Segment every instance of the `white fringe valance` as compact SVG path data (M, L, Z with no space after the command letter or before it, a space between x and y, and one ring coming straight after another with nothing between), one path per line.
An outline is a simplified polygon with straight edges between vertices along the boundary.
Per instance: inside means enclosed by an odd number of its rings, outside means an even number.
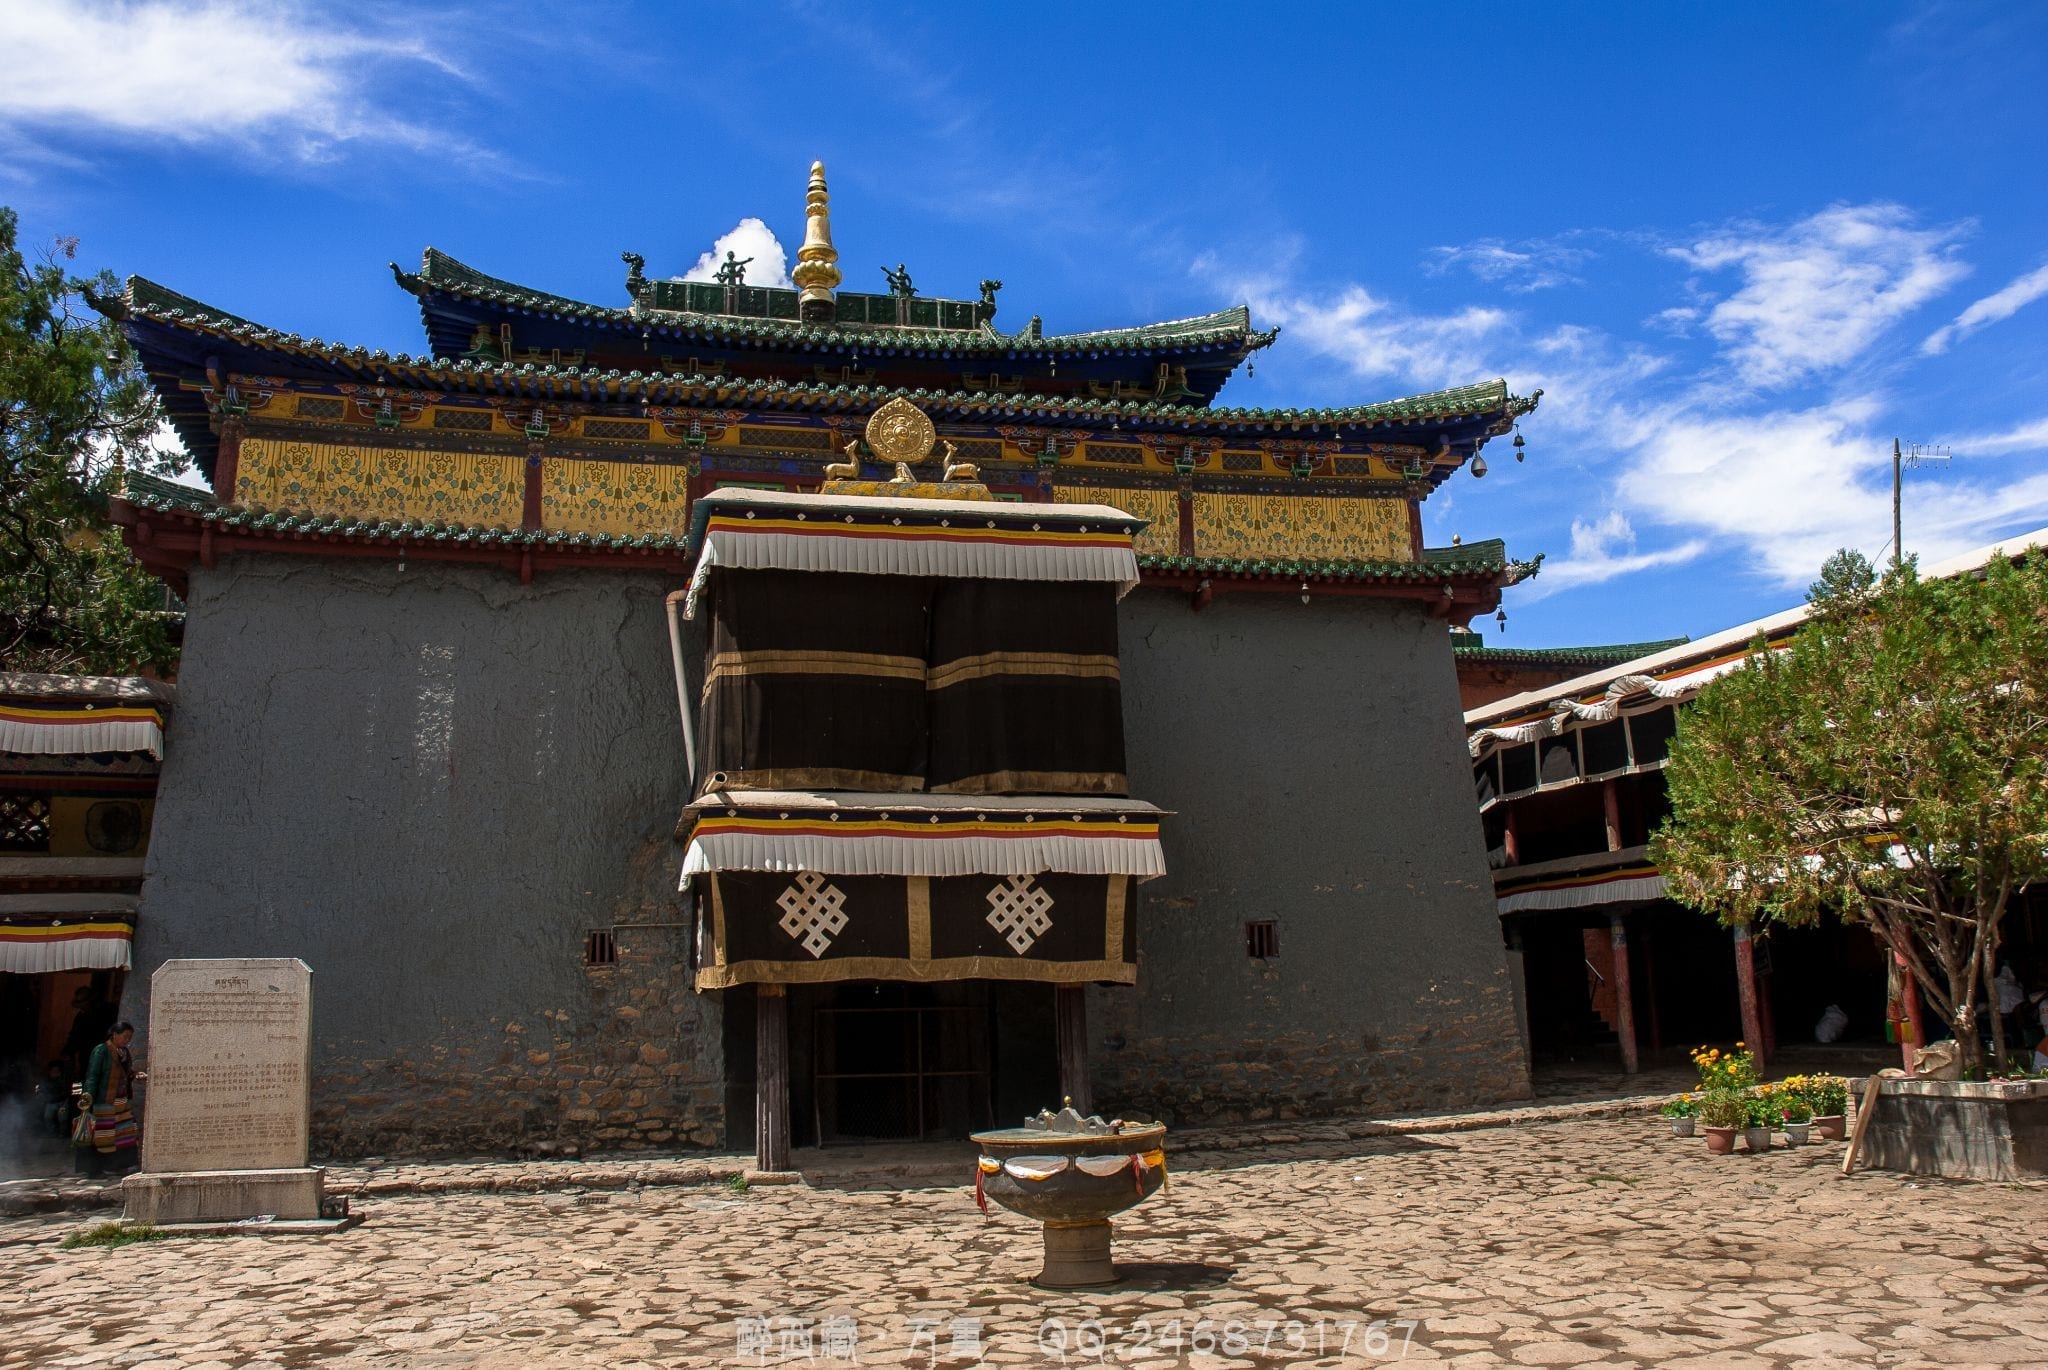
M130 969L133 925L139 900L135 896L94 892L33 892L0 896L0 973L33 974L86 969Z
M1645 901L1665 897L1666 879L1660 874L1650 876L1622 878L1605 882L1536 889L1504 896L1498 900L1498 912L1504 915L1509 913L1574 909L1614 903Z
M1710 682L1744 667L1747 657L1740 657L1666 680L1640 675L1619 676L1607 685L1601 698L1588 704L1566 698L1551 701L1552 715L1516 725L1475 729L1468 738L1468 752L1476 761L1490 750L1499 746L1524 744L1559 735L1580 725L1610 722L1626 715L1645 712L1671 702L1689 699Z
M0 752L37 755L62 754L79 755L106 752L141 753L161 759L163 739L161 721L155 718L112 717L100 718L89 712L51 712L41 718L22 717L17 711L0 712Z
M1095 581L1116 583L1119 599L1135 587L1140 576L1129 534L1121 535L1121 545L1022 544L999 539L1018 535L991 528L988 538L910 538L713 529L708 530L685 598L685 617L694 617L698 598L714 567L939 577L1047 581Z
M682 867L683 878L720 871L817 872L825 874L941 877L982 874L1010 875L1058 872L1091 875L1131 875L1143 880L1166 874L1163 852L1157 837L1079 836L1062 834L925 836L708 833L692 838Z

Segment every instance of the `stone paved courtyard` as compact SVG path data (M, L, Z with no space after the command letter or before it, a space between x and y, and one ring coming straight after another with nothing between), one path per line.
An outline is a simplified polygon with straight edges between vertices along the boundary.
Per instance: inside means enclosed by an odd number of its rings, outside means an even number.
M0 1365L439 1366L794 1364L948 1365L991 1363L1199 1364L1354 1364L1400 1359L1543 1365L2048 1365L2048 1185L1958 1185L1871 1172L1839 1177L1840 1145L1714 1159L1649 1118L1599 1119L1217 1154L1119 1223L1118 1255L1132 1278L1112 1292L1052 1295L1032 1288L1037 1229L1002 1210L982 1218L965 1186L880 1192L802 1187L650 1187L612 1192L374 1196L357 1202L366 1224L329 1238L184 1238L112 1248L59 1249L59 1239L102 1214L0 1220Z

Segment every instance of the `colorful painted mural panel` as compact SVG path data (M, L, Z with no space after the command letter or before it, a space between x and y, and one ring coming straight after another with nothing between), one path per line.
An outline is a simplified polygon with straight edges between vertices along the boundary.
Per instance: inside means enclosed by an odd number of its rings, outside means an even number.
M652 533L686 534L689 515L686 467L675 465L550 459L542 463L542 524L546 529L630 536Z
M1109 505L1150 522L1133 540L1138 556L1178 554L1178 491L1157 488L1060 486L1054 490L1054 500L1060 503L1088 503Z
M243 506L362 519L434 521L471 526L518 527L521 517L523 480L518 459L473 453L427 452L370 446L249 437L240 446L234 501Z
M1407 560L1413 557L1408 502L1399 498L1350 498L1224 494L1197 491L1194 496L1195 555L1258 558L1286 557L1325 560Z

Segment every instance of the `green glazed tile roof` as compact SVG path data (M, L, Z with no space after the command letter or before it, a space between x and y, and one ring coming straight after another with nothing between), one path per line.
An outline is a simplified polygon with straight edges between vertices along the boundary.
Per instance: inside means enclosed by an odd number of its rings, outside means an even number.
M1139 556L1140 569L1161 573L1236 576L1272 576L1317 581L1393 581L1432 582L1450 578L1507 576L1509 585L1535 575L1543 558L1541 554L1529 561L1510 560L1503 541L1496 539L1450 548L1425 548L1421 560L1377 560L1213 557L1153 554Z
M127 497L132 504L158 512L184 514L219 528L286 534L333 536L363 540L405 540L454 546L575 548L668 551L683 551L685 538L663 533L620 535L552 530L523 530L494 526L453 524L437 521L372 519L263 510L242 506L222 506L202 509L153 491L131 489Z
M261 510L239 506L197 508L183 497L160 489L130 486L129 502L157 512L183 515L218 528L300 536L337 537L355 541L415 542L457 548L496 549L573 549L687 553L688 537L664 533L629 535L517 529L413 520L385 520ZM1498 540L1456 549L1426 549L1423 561L1316 560L1291 558L1231 558L1139 556L1140 570L1162 574L1193 573L1248 578L1275 577L1330 582L1389 581L1427 582L1455 578L1508 576L1507 585L1533 574L1538 562L1511 562ZM1460 552L1455 558L1434 556L1447 550Z
M1037 419L1130 420L1150 426L1211 430L1225 428L1312 430L1327 426L1409 424L1493 416L1497 427L1534 409L1541 392L1527 398L1512 395L1500 379L1419 395L1341 408L1239 408L972 391L742 379L522 363L451 361L328 343L266 328L210 307L139 277L130 277L122 304L129 316L234 340L254 348L349 366L411 386L448 389L553 400L708 404L779 403L793 410L870 410L901 396L937 416L1026 421Z
M203 511L216 507L211 491L138 472L126 472L123 478L123 496L135 503L149 502L153 507L182 508Z
M1685 637L1639 643L1538 648L1489 646L1475 633L1453 633L1454 656L1458 661L1479 664L1572 667L1598 667L1615 665L1685 644L1691 640Z
M491 277L429 246L418 272L408 272L394 263L390 267L400 286L417 296L436 291L517 308L542 310L566 318L638 326L651 319L672 322L714 339L766 341L782 346L826 345L854 340L896 347L970 353L1023 351L1040 354L1084 351L1135 350L1240 343L1246 354L1272 343L1279 331L1252 332L1248 307L1242 305L1205 315L1129 328L1037 337L971 331L840 324L807 324L761 318L594 305Z

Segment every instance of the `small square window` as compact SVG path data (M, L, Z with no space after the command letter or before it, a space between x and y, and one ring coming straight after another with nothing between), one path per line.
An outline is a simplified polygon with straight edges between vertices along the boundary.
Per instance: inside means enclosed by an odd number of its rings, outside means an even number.
M613 929L590 930L586 935L584 947L586 966L608 966L616 963L617 957L616 935Z
M1276 958L1278 954L1277 923L1272 920L1256 920L1247 922L1245 926L1247 955L1252 959L1267 960Z

